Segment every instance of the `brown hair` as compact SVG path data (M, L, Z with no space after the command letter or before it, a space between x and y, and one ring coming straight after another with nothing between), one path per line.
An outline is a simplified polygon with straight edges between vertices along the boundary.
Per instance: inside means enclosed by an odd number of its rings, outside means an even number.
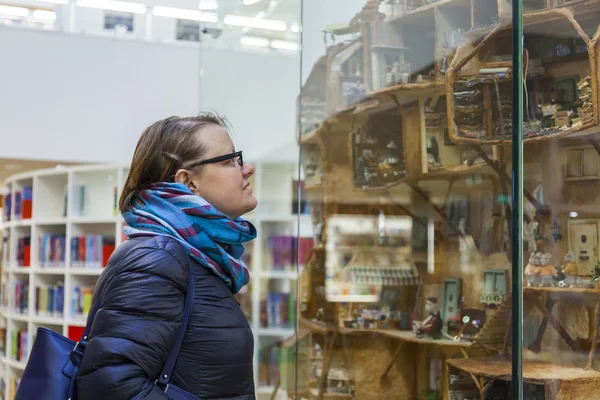
M229 132L229 126L225 118L210 112L203 112L197 116L191 117L178 117L174 116L155 122L144 130L137 144L132 160L130 168L119 202L119 208L122 213L127 212L131 207L136 195L145 189L148 185L159 182L172 181L177 171L185 162L198 159L204 155L205 149L197 140L194 134L207 125L219 125Z

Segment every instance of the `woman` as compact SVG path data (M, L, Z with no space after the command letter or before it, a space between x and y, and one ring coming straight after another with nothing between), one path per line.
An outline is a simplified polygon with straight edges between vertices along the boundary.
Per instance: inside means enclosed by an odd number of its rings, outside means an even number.
M97 284L96 293L103 292L100 310L95 317L78 378L79 400L167 399L167 395L155 382L175 341L175 336L181 324L190 267L194 274L194 304L192 314L170 383L202 399L255 400L253 377L253 337L248 321L233 296L249 281L249 273L241 258L243 251L242 243L256 238L256 228L239 217L257 207L248 181L254 172L253 166L243 161L241 152L236 152L223 120L210 113L194 117L183 118L173 117L154 123L144 131L137 145L119 204L127 225L123 231L129 238L117 248Z

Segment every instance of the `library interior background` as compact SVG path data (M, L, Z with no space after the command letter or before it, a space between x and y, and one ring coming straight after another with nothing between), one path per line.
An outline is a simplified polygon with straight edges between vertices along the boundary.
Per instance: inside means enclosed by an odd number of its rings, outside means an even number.
M152 122L173 115L192 115L201 110L215 110L230 120L234 144L256 168L251 184L259 206L245 217L257 227L259 237L246 245L244 259L251 272L251 282L236 296L255 334L254 373L257 399L416 400L511 400L513 353L513 282L522 282L522 382L524 399L600 400L599 324L600 320L600 53L600 0L522 0L524 60L514 66L512 52L511 0L0 0L0 171L1 191L0 399L13 399L38 328L44 326L77 341L82 333L95 284L112 252L124 239L123 220L116 207L139 135ZM513 146L522 146L523 162L522 227L513 227ZM512 143L514 86L522 89L523 143ZM511 236L519 228L524 238L521 276L513 276ZM521 67L522 85L513 83Z

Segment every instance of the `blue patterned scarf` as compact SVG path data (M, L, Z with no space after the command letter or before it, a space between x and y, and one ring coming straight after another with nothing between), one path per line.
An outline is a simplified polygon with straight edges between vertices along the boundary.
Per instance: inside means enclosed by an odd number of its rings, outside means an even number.
M192 193L186 185L179 183L170 183L162 182L152 185L137 196L133 207L123 214L126 224L123 230L128 237L155 235L165 235L178 240L188 251L189 255L203 266L209 268L227 284L233 293L238 293L241 288L249 282L249 272L241 258L244 251L243 243L253 240L257 234L255 227L250 223L240 218L234 220L217 210L204 199Z

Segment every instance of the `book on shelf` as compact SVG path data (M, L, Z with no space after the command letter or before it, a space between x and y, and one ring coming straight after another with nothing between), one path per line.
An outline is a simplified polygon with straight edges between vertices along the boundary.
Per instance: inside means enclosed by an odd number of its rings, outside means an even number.
M85 215L85 185L75 185L73 189L72 196L72 211L74 216L79 216L81 217Z
M3 220L7 222L11 220L12 197L12 193L8 193L6 195L5 193L4 210Z
M1 286L1 306L5 309L7 309L9 304L9 290L7 290L8 286L8 283L4 280L3 279Z
M106 266L111 255L115 249L115 238L112 236L89 234L84 236L73 237L71 240L71 265L75 267L101 268Z
M39 238L40 258L40 266L45 267L64 267L66 263L66 235L62 234L56 234L48 233Z
M81 286L75 286L72 291L71 308L71 315L76 316L83 316L87 315L91 307L93 292L93 287Z
M294 297L291 293L281 292L268 292L266 299L261 300L261 326L269 328L292 328L295 321L295 301Z
M53 285L39 286L36 287L35 298L35 310L38 315L42 315L56 317L62 317L64 308L64 283L61 281Z
M289 235L275 235L268 238L269 242L272 259L272 266L273 270L281 271L284 270L292 270L298 264L303 265L310 251L314 246L314 239L306 237L297 238L297 237ZM300 263L296 262L299 258Z
M26 314L28 311L28 305L29 281L24 281L16 280L11 282L11 289L13 296L13 311L20 314Z
M28 236L18 237L17 246L17 252L16 256L17 260L17 265L21 267L29 267L31 264L31 237Z
M258 353L259 373L259 381L260 385L272 386L276 385L279 380L279 373L280 375L279 367L281 360L281 350L279 344L273 345L269 345L261 346Z
M0 353L2 356L6 356L6 328L4 327L0 327Z
M12 330L11 334L12 338L12 345L10 351L10 358L17 361L23 361L27 359L28 355L28 333L27 329L22 329L20 330Z
M8 266L8 260L10 260L10 248L9 244L10 240L10 231L6 229L3 233L2 242L2 266L4 267Z
M15 195L14 201L15 209L15 220L30 219L32 216L32 186L24 186L21 190L15 191L14 195Z
M14 395L16 392L19 386L21 379L21 378L12 376L10 379L9 386L10 384L10 393Z

